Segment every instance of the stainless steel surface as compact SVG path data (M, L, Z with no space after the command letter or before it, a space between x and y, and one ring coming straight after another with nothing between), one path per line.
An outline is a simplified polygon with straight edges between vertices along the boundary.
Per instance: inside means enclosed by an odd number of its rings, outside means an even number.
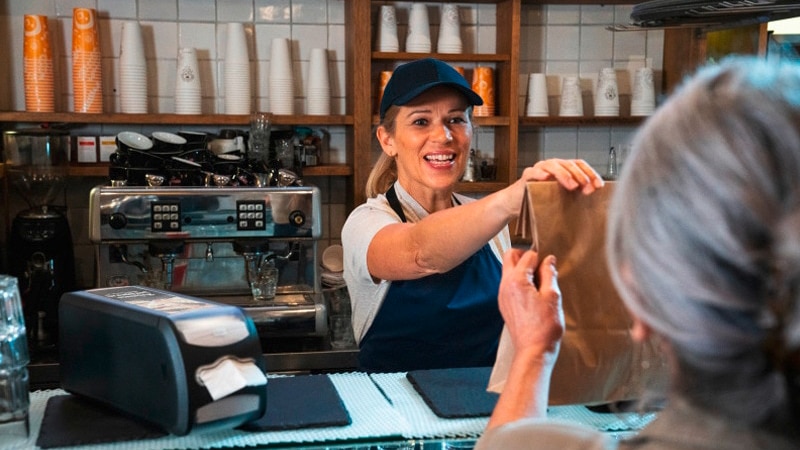
M94 188L90 195L89 237L96 246L97 286L145 285L242 307L253 320L262 336L328 336L327 315L322 294L317 257L317 243L321 233L320 189L312 186L268 187L261 188L236 186L201 187L162 186L154 187L102 185ZM269 260L280 270L275 299L269 302L254 302L250 286L254 272L264 260Z
M98 186L90 192L89 238L93 243L103 243L158 240L184 240L229 241L237 239L294 238L318 239L321 235L321 202L318 187L166 187Z

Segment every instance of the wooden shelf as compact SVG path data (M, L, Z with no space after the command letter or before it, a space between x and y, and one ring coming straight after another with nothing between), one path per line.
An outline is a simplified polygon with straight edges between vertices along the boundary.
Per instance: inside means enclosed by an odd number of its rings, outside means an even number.
M134 124L157 125L186 125L249 126L249 115L227 115L221 114L193 115L171 114L92 114L67 112L61 113L47 113L16 111L0 112L0 122L32 123L49 124L73 124L77 125L90 124ZM353 125L353 117L346 115L342 116L296 115L273 115L272 124L282 125Z
M389 52L372 52L372 59L377 60L399 61L406 60L413 60L430 57L445 61L466 62L505 62L510 60L511 55L507 54L458 54L436 53Z
M83 177L108 177L109 171L108 164L104 163L74 163L69 166L68 172L70 176ZM352 167L342 164L336 164L334 165L322 165L306 167L303 168L303 176L348 176L352 175ZM0 179L2 176L2 164L0 164Z
M550 116L548 117L519 117L519 123L520 127L542 127L589 126L639 126L647 117L635 117L631 116L613 117L570 117Z

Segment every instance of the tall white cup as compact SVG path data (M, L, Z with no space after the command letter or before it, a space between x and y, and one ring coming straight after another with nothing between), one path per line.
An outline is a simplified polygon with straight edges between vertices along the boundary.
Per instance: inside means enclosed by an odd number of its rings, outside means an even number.
M646 67L636 69L633 84L633 90L631 104L631 116L646 116L652 113L655 108L654 76L652 68Z
M430 26L427 5L423 3L413 3L409 15L408 35L406 41L406 51L417 53L430 53L431 49Z
M583 105L581 88L580 84L580 80L578 76L565 76L562 78L561 99L559 115L562 116L583 116Z
M595 116L618 116L620 107L619 102L619 96L616 72L613 68L602 68L599 74L597 86L594 100Z
M201 114L201 89L199 68L196 49L191 47L180 48L178 58L176 79L175 102L175 112L178 114Z
M437 45L437 51L440 53L451 53L456 54L462 52L462 42L460 34L460 22L458 6L454 4L443 4L442 11L441 20Z
M380 9L379 31L378 48L380 52L399 52L399 43L397 27L396 11L394 5L382 5Z
M272 40L271 53L269 83L269 95L270 111L275 114L288 115L294 114L294 82L290 44L289 40L284 38L276 38Z
M528 90L526 111L526 115L531 117L538 116L548 116L549 114L547 84L546 75L543 73L531 73L529 76Z
M225 96L224 105L226 114L249 114L251 110L251 89L249 55L245 29L241 23L229 23L227 27L226 40L226 50L224 64L224 84Z
M307 113L311 115L330 115L330 87L327 49L321 48L313 48L310 53L308 81L306 97L307 103Z
M146 69L146 61L142 34L140 24L134 21L125 21L122 26L120 45L120 56L119 67L120 83L119 88L121 113L147 113L147 105L148 83Z

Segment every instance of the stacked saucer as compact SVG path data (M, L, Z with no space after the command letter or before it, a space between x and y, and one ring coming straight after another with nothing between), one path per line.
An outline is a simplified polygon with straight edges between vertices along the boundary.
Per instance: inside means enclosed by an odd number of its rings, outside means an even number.
M120 59L119 68L120 83L119 87L120 95L120 105L122 113L147 113L147 92L148 88L144 47L140 24L133 21L123 22L120 46Z
M228 23L227 28L226 52L224 63L224 87L225 93L224 108L225 114L249 114L251 110L250 66L246 36L242 23Z
M284 38L276 38L272 40L269 76L269 99L270 109L273 114L290 115L294 114L294 84L290 46L289 40Z

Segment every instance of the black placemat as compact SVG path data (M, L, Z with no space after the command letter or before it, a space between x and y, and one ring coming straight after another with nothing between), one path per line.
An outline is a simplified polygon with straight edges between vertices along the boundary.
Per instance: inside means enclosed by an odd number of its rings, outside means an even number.
M36 445L42 448L61 447L158 438L168 434L154 426L124 415L96 402L72 394L55 396L48 399Z
M444 418L464 418L489 416L499 398L499 394L491 393L486 391L492 368L487 366L477 368L463 368L416 370L407 372L407 378L428 405L437 416Z
M267 384L267 406L266 413L259 419L241 426L240 429L250 431L273 431L321 427L344 426L351 424L351 418L328 375L299 375L301 376L270 378Z

